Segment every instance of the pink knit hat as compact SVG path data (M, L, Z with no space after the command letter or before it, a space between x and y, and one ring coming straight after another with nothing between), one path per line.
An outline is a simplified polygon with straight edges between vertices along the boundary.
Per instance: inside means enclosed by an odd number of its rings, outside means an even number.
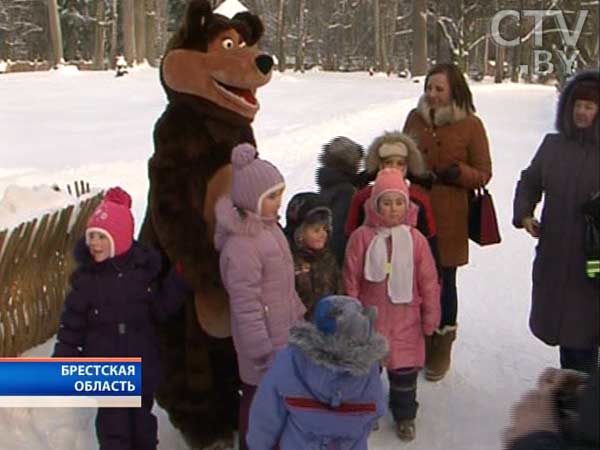
M130 248L133 242L134 220L130 210L132 202L130 195L125 191L119 187L114 187L107 191L102 201L88 221L85 233L86 244L89 245L91 232L100 232L108 236L111 246L110 253L110 257L118 256L127 252Z
M377 202L382 195L389 192L400 192L404 197L408 207L409 201L409 190L404 178L403 172L398 169L387 168L379 171L375 181L371 195L372 204L374 209L377 210Z
M231 159L233 168L232 183L232 190L231 194L234 205L242 209L260 214L262 200L269 194L285 186L283 177L277 168L269 162L258 158L256 150L251 144L244 143L236 146L233 150Z

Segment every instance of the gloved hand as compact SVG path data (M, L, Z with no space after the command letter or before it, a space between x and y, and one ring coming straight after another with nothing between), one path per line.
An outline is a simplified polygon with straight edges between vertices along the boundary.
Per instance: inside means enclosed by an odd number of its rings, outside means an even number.
M522 220L522 224L524 228L531 236L535 238L539 238L540 237L540 233L541 225L539 221L533 217L527 217Z
M460 176L461 172L460 168L457 163L454 163L443 169L436 171L435 174L437 176L438 180L445 184L453 184L457 181Z
M253 361L254 367L256 371L263 375L265 374L272 364L274 358L273 354L257 359Z
M418 176L409 174L408 178L411 182L424 188L429 190L432 186L437 180L437 177L434 172L428 171Z
M585 374L576 371L563 369L548 368L539 376L537 388L526 393L520 399L512 408L510 425L503 431L503 439L504 448L508 448L519 438L531 433L545 431L559 434L561 430L557 408L557 398L564 387L570 384L577 384L579 390L583 389L586 378Z

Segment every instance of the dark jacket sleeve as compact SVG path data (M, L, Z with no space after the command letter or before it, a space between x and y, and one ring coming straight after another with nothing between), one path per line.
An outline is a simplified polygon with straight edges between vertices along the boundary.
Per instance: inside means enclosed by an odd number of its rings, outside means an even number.
M348 214L355 191L352 187L348 186L340 189L331 203L333 227L332 235L330 241L330 246L336 258L339 268L343 265L346 244L347 238L345 232L345 228Z
M543 431L541 432L534 432L526 435L516 440L507 450L567 450L563 445L559 435L555 433Z
M542 179L542 163L544 158L545 148L549 136L546 136L529 166L521 172L521 176L517 184L515 194L513 205L513 225L517 228L522 228L522 220L533 215L536 206L541 199L543 190Z
M150 288L151 294L152 309L155 319L160 322L166 321L171 316L177 313L191 293L191 290L178 273L175 267L172 267L167 276L158 284Z
M89 307L89 299L76 281L71 281L71 289L67 295L64 304L57 335L57 340L53 354L54 357L78 357L82 355L87 327Z

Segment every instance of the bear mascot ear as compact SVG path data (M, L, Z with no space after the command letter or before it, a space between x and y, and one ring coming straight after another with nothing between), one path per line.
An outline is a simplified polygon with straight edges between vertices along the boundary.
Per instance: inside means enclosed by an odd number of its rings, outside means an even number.
M264 29L262 22L258 16L245 11L236 14L231 20L234 23L240 24L242 26L236 28L241 28L244 30L239 34L242 34L248 47L256 44L263 35Z
M194 48L202 51L206 51L208 47L207 35L206 30L208 26L213 20L213 14L209 0L190 0L187 6L183 22L178 30L171 39L167 47L170 50L178 48Z

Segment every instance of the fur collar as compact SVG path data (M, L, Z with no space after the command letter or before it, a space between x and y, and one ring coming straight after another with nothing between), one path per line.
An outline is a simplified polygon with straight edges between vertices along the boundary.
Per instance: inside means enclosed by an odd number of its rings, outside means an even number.
M220 198L217 202L215 208L215 213L217 222L214 239L215 247L219 252L223 247L228 237L232 235L245 236L255 236L259 234L264 226L277 226L277 219L273 218L264 218L259 216L255 213L247 211L240 212L240 210L234 206L230 194Z
M425 95L422 95L418 101L417 110L425 122L431 127L440 127L458 122L464 119L468 116L468 112L463 108L461 108L453 102L449 105L436 110L435 118L432 124L431 113L432 108L427 103Z
M290 330L289 343L303 352L307 357L318 365L336 371L345 371L357 376L367 375L375 363L385 358L388 352L387 340L381 335L375 332L367 343L360 343L342 339L335 335L327 336L317 330L313 323L303 322L296 325Z

